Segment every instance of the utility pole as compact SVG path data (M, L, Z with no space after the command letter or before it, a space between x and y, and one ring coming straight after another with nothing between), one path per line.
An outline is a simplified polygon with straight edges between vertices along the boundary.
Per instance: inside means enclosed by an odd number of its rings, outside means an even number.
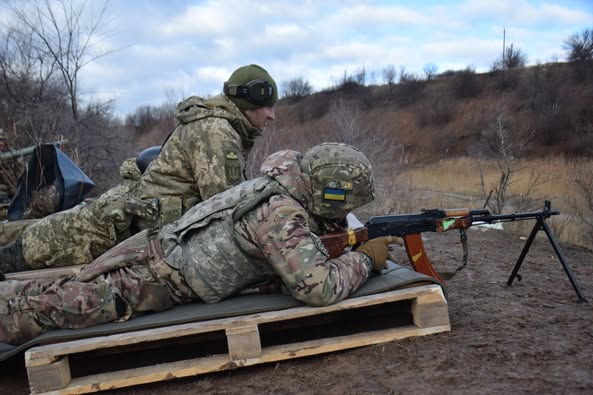
M503 40L502 57L501 56L502 63L501 67L503 71L505 68L506 63L505 60L505 46L506 34L506 30L504 26L503 28Z

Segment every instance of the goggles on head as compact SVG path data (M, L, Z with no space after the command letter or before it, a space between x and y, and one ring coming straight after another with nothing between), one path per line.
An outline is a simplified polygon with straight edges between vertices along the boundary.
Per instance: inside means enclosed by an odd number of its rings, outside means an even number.
M265 104L273 105L274 90L273 85L264 80L253 80L244 85L229 84L225 81L224 88L224 93L231 96L238 97L243 97L256 104L267 105Z

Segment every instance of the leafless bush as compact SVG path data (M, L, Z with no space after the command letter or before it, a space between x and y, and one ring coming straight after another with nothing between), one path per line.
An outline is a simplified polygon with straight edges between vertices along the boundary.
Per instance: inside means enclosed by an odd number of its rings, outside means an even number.
M56 69L39 60L43 57L41 50L35 47L28 30L18 29L9 27L2 32L3 36L2 46L0 54L0 112L3 130L10 132L9 138L12 148L18 148L54 140L61 131L70 127L72 123L71 117L68 113L68 99L67 90L62 80L56 76Z
M270 125L269 130L267 128L264 134L257 138L253 147L249 154L249 158L247 166L247 178L254 178L260 176L261 174L259 170L262 162L268 155L280 149L279 143L282 139L282 137L286 137L282 130L277 130L275 122ZM296 147L292 149L296 149Z
M415 113L418 124L422 127L431 126L439 126L447 124L453 119L457 105L456 101L450 95L442 95L438 96L429 96L422 102L417 105Z
M374 87L367 87L361 94L359 98L359 102L361 106L364 110L368 110L374 107L385 104L385 100L386 98L385 94L385 90Z
M125 122L125 127L129 132L130 135L134 136L139 148L143 149L149 147L163 144L165 139L174 128L176 124L175 107L173 103L169 101L159 106L151 106L149 105L138 107L134 113L127 116Z
M304 80L303 77L298 77L288 81L285 81L281 84L283 88L283 95L285 98L289 98L297 100L309 95L314 91L308 81Z
M519 170L518 159L532 140L534 135L533 129L523 134L522 139L518 141L520 134L511 132L511 127L506 120L501 108L496 110L494 119L491 125L482 132L480 141L469 148L469 154L476 159L480 174L481 196L485 201L485 205L495 213L500 213L509 207L513 210L520 210L530 203L530 196L537 185L544 181L544 176L541 170L531 168L526 190L520 193L511 193L510 187L516 181L516 177ZM484 177L484 167L487 159L494 159L499 170L499 178L489 186Z
M402 196L394 195L396 189L398 176L404 163L405 153L405 146L399 143L395 134L385 134L381 125L373 127L363 120L358 107L351 105L339 99L331 104L330 116L335 128L328 137L332 141L347 143L361 149L371 161L373 165L378 193L377 205L391 205Z
M578 220L589 230L589 234L593 235L593 169L589 166L584 166L576 164L575 168L577 169L575 174L573 176L573 182L578 192L577 196L568 196L568 202L573 209ZM593 236L588 239L592 240Z
M306 101L302 102L302 104L299 108L300 113L298 118L301 124L305 124L307 122L321 118L327 114L329 110L331 98L329 94L325 93L308 97Z
M563 44L563 49L567 50L567 59L572 62L577 61L588 61L593 60L593 29L585 29L580 33L575 33L568 37Z
M367 79L367 77L366 68L363 66L356 72L353 78L356 83L363 86L366 85Z
M563 83L557 74L550 68L542 64L538 64L524 71L520 79L517 88L517 98L524 102L527 107L532 111L537 112L542 112L554 105L558 100L560 93L560 89Z
M527 60L527 55L519 48L514 47L512 43L508 48L506 48L502 57L495 60L491 68L492 71L504 70L516 68L525 67Z
M435 77L437 73L438 67L435 63L429 63L424 66L423 70L425 74L426 80L431 80Z
M520 80L519 74L517 72L508 70L499 70L497 71L493 71L490 75L493 82L494 88L497 91L512 91L517 87Z
M400 106L404 107L417 102L423 97L426 84L426 81L421 80L413 73L406 72L404 67L402 66L400 70L400 78L399 82L395 87L393 98L394 102Z
M383 69L383 79L385 84L389 85L393 85L395 82L397 76L397 72L394 65L390 65Z
M582 33L575 33L565 40L563 47L567 52L567 60L575 63L574 72L575 80L578 82L589 81L593 80L593 29L583 29Z
M109 107L102 104L91 104L82 109L80 113L82 121L76 124L70 129L64 132L64 137L69 141L64 150L85 172L95 182L96 186L92 192L95 196L120 182L119 171L119 166L126 159L133 156L137 151L134 146L133 137L117 119L113 119L109 114Z
M453 88L454 95L458 98L469 98L478 96L482 92L482 87L476 75L473 67L469 66L464 69L464 70L457 72L454 76L451 81Z

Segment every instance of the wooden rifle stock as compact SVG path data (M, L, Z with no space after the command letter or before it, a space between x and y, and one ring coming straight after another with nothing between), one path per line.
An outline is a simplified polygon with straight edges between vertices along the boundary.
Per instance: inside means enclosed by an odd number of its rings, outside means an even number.
M368 240L368 229L365 227L354 229L349 229L346 231L329 233L321 236L320 237L329 254L330 259L336 258L343 254L345 249L359 244Z
M330 259L336 258L343 254L345 249L359 244L368 240L368 230L365 226L357 229L351 229L341 232L335 232L320 236L321 239L329 254ZM426 252L422 241L421 234L408 234L403 237L406 250L409 260L415 271L432 277L440 281L444 286L445 282L435 270Z

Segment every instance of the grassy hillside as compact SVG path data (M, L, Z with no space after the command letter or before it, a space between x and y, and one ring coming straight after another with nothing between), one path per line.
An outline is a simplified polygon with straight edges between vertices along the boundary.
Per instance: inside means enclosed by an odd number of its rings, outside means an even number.
M299 99L287 98L279 103L276 129L296 134L305 139L339 135L348 139L348 131L340 129L334 118L347 117L363 133L376 137L394 139L405 148L405 160L414 163L424 163L453 155L466 155L470 146L475 145L500 115L511 133L515 144L528 143L523 154L533 156L563 153L573 155L590 155L593 151L593 64L558 63L482 74L476 74L470 70L446 73L429 81L412 79L399 84L376 86L362 86L350 80L335 88Z

